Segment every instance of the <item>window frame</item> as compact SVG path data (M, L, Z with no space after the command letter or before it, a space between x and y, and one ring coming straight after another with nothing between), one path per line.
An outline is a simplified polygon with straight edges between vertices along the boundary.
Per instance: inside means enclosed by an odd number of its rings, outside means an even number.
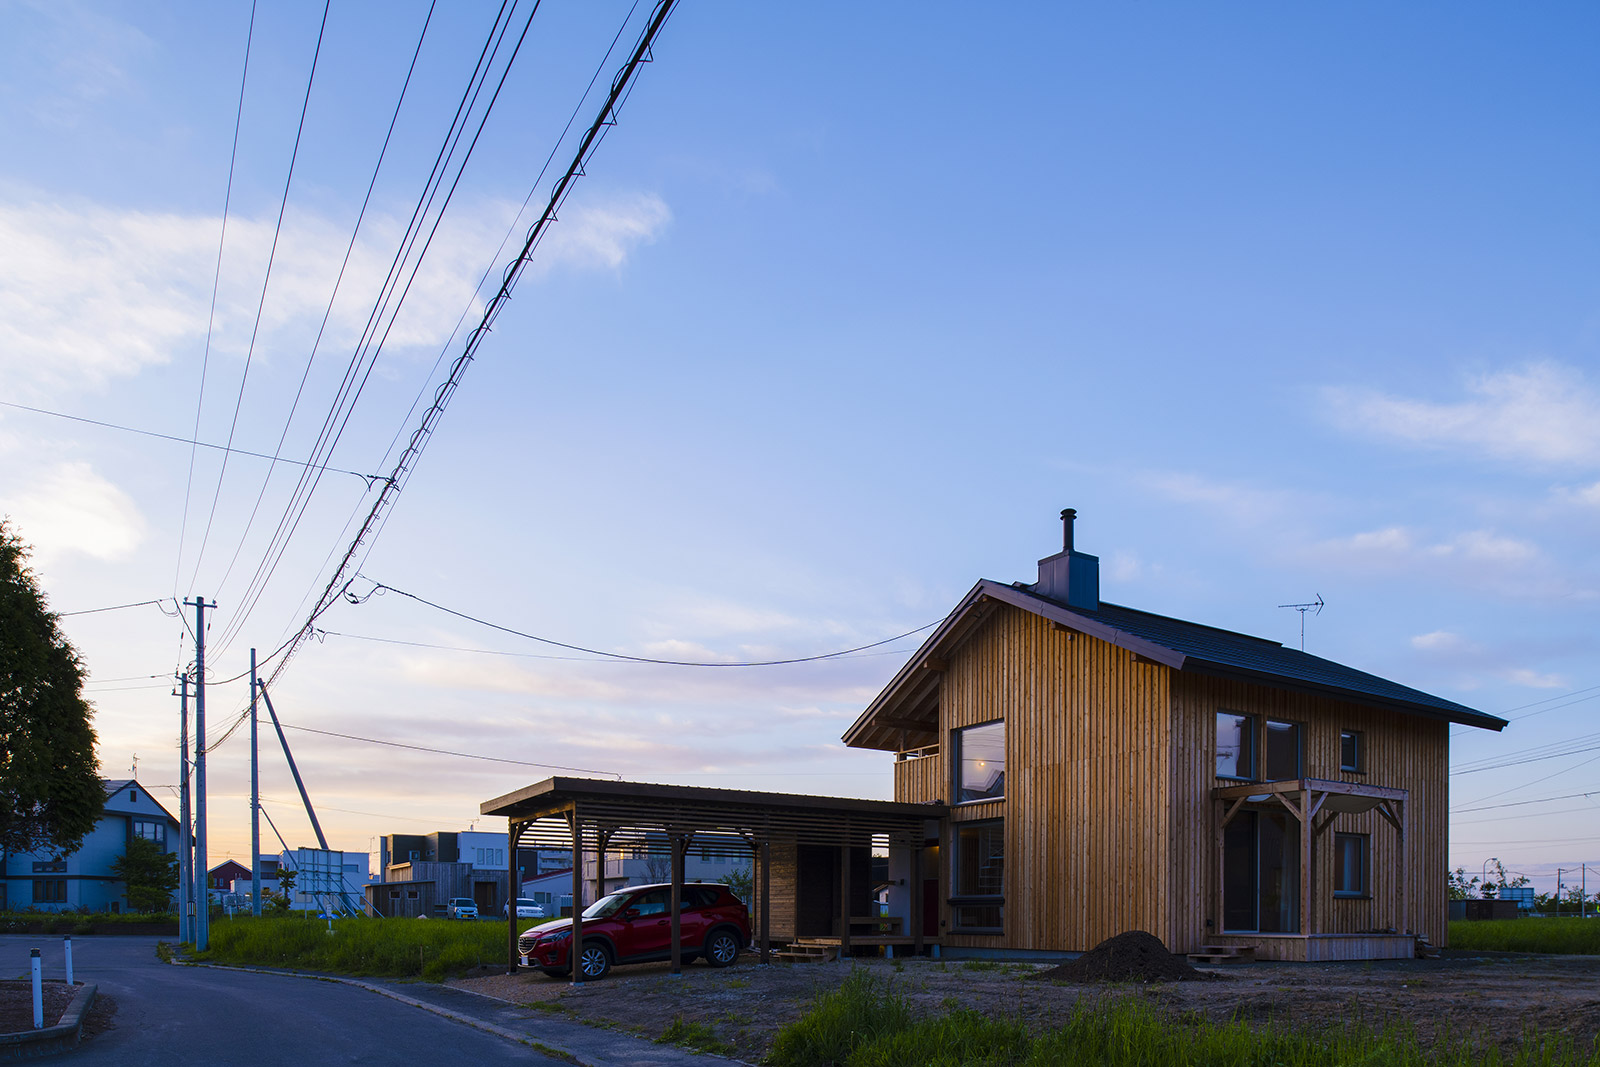
M33 878L32 883L33 903L67 903L67 878Z
M952 788L956 806L1005 800L1006 753L1005 740L1005 719L998 719L951 729L950 733L951 765L953 777ZM964 785L964 759L965 737L968 732L998 728L1000 736L1001 767L998 782L1000 791L996 794L966 797L962 795L967 791Z
M1341 729L1340 738L1340 772L1362 774L1366 773L1366 747L1364 737L1364 731L1348 729ZM1354 757L1352 762L1347 763L1345 759L1345 738L1350 739L1354 749Z
M950 895L948 902L951 907L951 931L957 933L995 935L1004 933L1005 874L1005 820L1001 818L951 823ZM999 892L972 891L982 887L968 887L965 893L961 882L963 850L962 835L963 830L977 833L985 831L998 834L1000 869ZM998 922L994 924L963 922L963 912L967 909L992 909Z
M1337 899L1371 899L1371 835L1366 833L1334 832L1333 896ZM1346 842L1354 842L1358 847L1359 869L1356 873L1356 885L1352 888L1349 883L1345 846Z
M1259 717L1252 714L1221 708L1216 711L1216 720L1220 726L1220 721L1224 716L1237 720L1242 720L1246 725L1241 735L1245 740L1248 750L1242 754L1244 761L1248 764L1245 775L1221 773L1220 767L1214 767L1216 777L1229 781L1246 782L1253 782L1257 780L1259 744L1257 735L1259 731ZM1214 764L1220 759L1220 744L1214 755Z

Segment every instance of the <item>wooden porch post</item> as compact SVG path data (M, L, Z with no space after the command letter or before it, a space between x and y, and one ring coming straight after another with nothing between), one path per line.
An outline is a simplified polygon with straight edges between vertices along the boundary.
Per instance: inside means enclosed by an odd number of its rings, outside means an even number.
M520 896L520 878L516 860L517 848L522 822L511 816L508 820L508 844L509 870L508 887L510 894L507 904L508 932L508 974L516 974L519 965L518 938L518 916L517 901Z
M1222 934L1225 928L1225 888L1226 884L1225 853L1226 814L1219 814L1216 825L1215 844L1216 882L1215 921L1214 934ZM1213 810L1222 813L1226 802L1219 801Z
M1400 879L1400 911L1397 931L1403 934L1410 932L1409 913L1409 859L1407 852L1408 803L1404 799L1394 802L1399 809L1399 837L1397 853L1401 868Z
M681 936L681 916L685 858L689 839L687 835L675 834L670 838L671 856L670 923L671 975L681 976L682 951Z
M919 843L911 849L910 864L910 905L909 912L912 931L914 956L922 956L924 949L924 928L923 845Z
M759 847L760 889L759 917L760 929L760 962L764 965L770 964L770 866L771 860L770 841L764 837Z
M1312 842L1311 811L1311 793L1302 780L1302 787L1299 798L1300 810L1297 814L1300 821L1301 851L1301 900L1300 931L1303 936L1308 936L1312 932L1311 921L1312 906L1311 849Z
M842 845L839 850L840 866L840 959L848 957L851 951L850 932L850 845Z
M583 891L583 852L581 840L581 827L578 807L575 801L569 813L572 838L573 883L571 929L568 950L570 969L570 981L572 986L581 987L583 983L578 963L583 937L582 901Z

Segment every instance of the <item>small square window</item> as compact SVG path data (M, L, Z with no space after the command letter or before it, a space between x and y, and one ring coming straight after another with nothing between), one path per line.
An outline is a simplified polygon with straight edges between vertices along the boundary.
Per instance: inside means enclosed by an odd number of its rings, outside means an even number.
M1370 895L1369 872L1369 834L1336 833L1334 845L1335 851L1334 891L1335 897L1365 897Z
M1360 772L1364 770L1364 740L1362 732L1346 730L1341 732L1340 741L1340 770L1348 772Z

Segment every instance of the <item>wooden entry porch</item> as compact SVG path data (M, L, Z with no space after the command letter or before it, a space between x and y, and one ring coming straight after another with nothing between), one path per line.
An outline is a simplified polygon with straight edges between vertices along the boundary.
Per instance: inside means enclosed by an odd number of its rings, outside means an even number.
M1408 866L1405 862L1408 790L1342 781L1302 778L1218 787L1211 793L1221 808L1216 830L1218 875L1214 930L1205 940L1211 947L1253 950L1256 959L1301 961L1360 960L1415 957L1416 943L1408 915ZM1402 857L1389 914L1366 931L1333 931L1318 906L1320 879L1332 879L1331 865L1319 862L1318 844L1340 814L1355 814L1374 811L1397 833L1396 855ZM1230 822L1245 811L1286 814L1294 820L1298 864L1283 873L1298 873L1295 896L1288 899L1294 908L1279 910L1293 918L1275 929L1267 927L1258 911L1255 928L1228 927L1228 863L1226 839Z

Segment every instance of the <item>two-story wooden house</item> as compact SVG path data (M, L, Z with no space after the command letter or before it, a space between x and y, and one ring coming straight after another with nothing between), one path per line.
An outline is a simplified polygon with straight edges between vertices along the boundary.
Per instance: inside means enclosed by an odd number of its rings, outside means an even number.
M1453 722L1499 731L1504 720L1281 644L1100 601L1097 557L1074 551L1068 510L1063 551L1040 561L1036 584L979 582L843 736L848 745L895 752L895 801L952 805L920 888L925 932L947 946L1011 951L1082 951L1117 933L1140 928L1158 935L1173 951L1194 952L1208 945L1249 945L1261 959L1383 958L1413 955L1416 935L1444 944L1449 727Z

